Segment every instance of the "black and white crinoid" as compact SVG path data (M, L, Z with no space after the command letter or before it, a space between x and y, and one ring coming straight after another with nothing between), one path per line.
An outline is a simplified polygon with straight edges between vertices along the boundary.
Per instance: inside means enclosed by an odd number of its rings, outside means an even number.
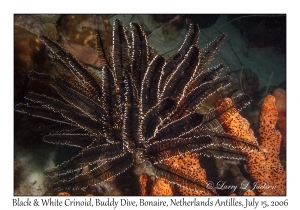
M211 151L217 151L212 155L229 156L238 155L231 142L238 141L215 129L219 124L215 111L211 110L205 114L199 114L196 110L208 97L230 83L230 76L220 76L224 68L221 64L214 67L208 68L208 64L226 37L223 33L201 50L198 46L198 36L200 31L197 25L190 25L184 41L177 53L168 59L156 54L148 44L146 36L140 25L134 23L130 23L131 31L128 35L121 20L115 20L113 25L112 44L111 53L105 48L99 33L96 37L96 47L102 50L107 64L101 68L100 72L93 71L87 68L59 44L44 36L39 38L46 46L52 60L63 70L73 75L72 79L68 79L43 73L32 71L29 77L48 86L56 92L57 97L30 92L25 96L27 104L19 104L15 107L16 111L68 125L70 128L44 136L44 141L49 143L81 147L81 151L70 159L53 168L45 170L46 177L48 177L55 191L67 191L73 194L77 191L100 183L121 174L131 168L142 168L146 165L153 171L154 177L161 177L173 184L203 192L208 195L215 194L215 191L208 189L205 184L197 182L191 177L173 170L162 162L163 160L188 153L197 154L207 154ZM233 99L236 108L242 108L250 101L246 95L240 95Z

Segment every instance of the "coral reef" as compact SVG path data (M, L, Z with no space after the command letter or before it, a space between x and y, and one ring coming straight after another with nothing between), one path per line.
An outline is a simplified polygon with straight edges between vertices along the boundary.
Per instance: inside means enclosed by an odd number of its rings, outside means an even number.
M255 96L259 85L258 78L252 71L244 70L243 75L238 71L224 74L224 68L222 64L209 68L208 65L226 37L222 34L204 48L199 48L198 39L199 30L197 26L191 25L183 43L175 54L167 59L159 55L148 44L147 36L140 25L131 22L130 34L120 20L115 20L113 29L104 15L55 15L47 17L31 16L15 20L23 27L16 26L15 34L26 34L33 40L38 40L26 58L23 65L14 65L26 74L33 69L29 74L30 84L39 84L16 106L15 111L34 116L34 122L41 118L48 123L38 123L39 132L44 135L44 141L59 147L70 146L77 148L54 162L61 164L45 171L50 191L43 194L54 195L61 191L61 195L211 195L229 195L227 191L223 193L207 183L223 178L231 184L248 180L243 172L247 171L255 182L251 189L257 187L254 191L249 190L236 192L230 195L285 195L285 172L278 158L281 133L285 142L285 123L286 119L285 92L277 90L273 93L276 98L277 111L274 107L275 100L270 96L265 99L261 112L259 136L257 141L248 121L239 114L240 109L249 103L248 95ZM167 18L162 27L162 34L171 39L168 34L171 29L176 31L170 36L177 36L181 31L183 15L179 16L174 15ZM26 136L31 139L25 145L37 141L38 135L33 136L25 131ZM218 101L215 109L211 108L219 98L230 97ZM205 161L217 168L214 172ZM47 35L39 38L35 35L49 34L51 38ZM241 168L245 160L247 169ZM275 129L276 120L280 133ZM15 55L17 61L22 56ZM17 134L14 142L19 142ZM35 32L30 33L24 27ZM70 157L69 161L61 161ZM41 57L40 62L35 59ZM46 23L41 19L46 18ZM232 77L236 78L232 83Z
M260 116L260 127L259 132L260 146L258 143L248 121L239 114L234 105L231 99L227 98L218 101L216 105L217 110L220 114L219 121L222 122L224 129L228 134L259 147L259 150L250 149L239 143L236 144L240 151L247 155L247 170L255 181L254 186L255 189L259 195L286 195L286 174L280 162L279 153L281 142L281 134L275 128L278 117L278 113L275 104L275 97L271 95L267 95L263 101ZM222 114L223 110L228 110L228 108L232 108L230 110Z
M113 45L111 54L105 52L106 65L101 68L101 76L84 66L69 52L56 42L44 36L40 38L47 47L51 57L62 71L68 72L74 77L68 78L31 71L30 78L49 86L56 92L57 96L50 96L30 91L26 96L27 103L16 105L16 111L60 123L67 126L57 133L50 133L44 137L44 141L55 144L74 146L82 149L79 153L56 167L46 170L46 175L53 183L53 190L58 191L67 191L74 194L128 171L133 168L137 168L149 163L156 176L173 184L178 185L183 194L192 194L181 187L206 194L211 190L203 183L197 172L201 171L198 161L193 157L178 159L180 155L191 153L196 156L197 151L206 149L213 150L217 146L226 153L227 148L220 148L220 141L229 141L233 139L218 133L212 128L216 117L208 113L203 115L195 112L205 99L230 83L230 78L226 76L220 77L224 65L207 68L208 64L224 40L226 36L222 34L202 49L197 48L199 29L196 25L191 25L184 41L177 53L167 61L161 56L157 55L148 45L144 30L137 24L131 22L132 36L129 40L121 20L115 20L113 28ZM103 46L103 40L97 32L96 48ZM248 100L247 96L241 94L239 105L244 106ZM183 167L189 161L190 166L199 170L195 171ZM177 169L176 164L180 164L184 171ZM178 158L173 162L169 162L174 157Z
M108 20L105 15L64 15L59 24L62 39L61 44L81 62L91 66L100 67L106 65L105 55L103 55L103 49L98 48L96 49L94 38L97 32L101 38L101 42L105 45L103 47L107 48L107 50L111 50L112 42L111 37L112 29L110 24Z

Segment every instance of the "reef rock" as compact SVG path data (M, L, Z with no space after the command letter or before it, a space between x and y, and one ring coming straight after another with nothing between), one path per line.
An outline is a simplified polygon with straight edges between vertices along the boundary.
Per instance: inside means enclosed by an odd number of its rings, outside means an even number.
M107 49L111 49L112 42L110 34L111 34L112 28L108 20L105 15L67 15L62 18L59 26L62 37L62 45L70 52L80 61L85 64L94 66L99 67L106 65L105 55L103 55L102 49L96 49L95 42L95 37L96 33L100 33L101 40L104 44Z

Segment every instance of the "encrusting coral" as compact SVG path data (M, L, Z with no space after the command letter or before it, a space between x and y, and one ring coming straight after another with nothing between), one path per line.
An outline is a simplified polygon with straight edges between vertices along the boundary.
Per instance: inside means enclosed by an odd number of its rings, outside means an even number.
M282 136L282 142L283 150L285 150L281 152L285 153L286 145L286 91L281 88L277 88L273 91L272 95L276 98L276 100L275 104L278 111L278 118L277 123L278 129L280 132Z
M173 191L171 185L164 179L160 177L158 177L155 182L152 189L151 195L158 196L171 196L173 195Z
M67 192L60 192L56 195L59 196L72 196Z
M203 185L203 189L210 186L207 185L207 181L206 173L205 169L201 168L200 163L198 159L198 156L190 154L185 154L185 155L169 158L171 159L164 160L164 163L180 174L182 173L190 177L195 182ZM145 183L150 180L151 180L149 176L147 177L143 174L142 174L139 181L141 190L141 195L148 195L163 196L170 195L168 196L174 195L172 187L169 183L160 177L156 179L152 187L152 182L147 185ZM217 195L215 189L211 188L208 190L199 191L195 190L185 187L181 186L182 187L177 187L177 190L180 195L191 196L191 195L196 196L202 196ZM150 187L150 191L146 189Z
M219 120L221 122L226 133L233 136L259 146L259 150L253 150L248 147L244 147L236 142L236 146L239 150L247 155L247 168L249 173L255 181L253 184L253 189L255 189L259 195L286 195L286 173L280 162L279 153L281 142L281 135L279 131L277 131L275 127L278 119L278 112L275 103L275 97L271 95L267 95L263 101L260 116L260 126L259 131L260 145L259 145L247 120L241 116L234 106L232 100L228 98L220 100L216 103L217 111L222 112L222 110L232 107L229 111L220 115Z
M189 154L187 154L183 156L174 157L167 160L164 160L165 164L168 165L174 169L180 171L180 173L183 173L193 178L195 182L199 183L205 187L209 187L206 185L207 181L206 173L205 169L201 168L198 156L193 155ZM196 196L205 195L212 195L216 194L215 190L211 189L212 191L207 190L205 191L196 191L188 188L182 187L178 187L178 191L183 195L192 195Z

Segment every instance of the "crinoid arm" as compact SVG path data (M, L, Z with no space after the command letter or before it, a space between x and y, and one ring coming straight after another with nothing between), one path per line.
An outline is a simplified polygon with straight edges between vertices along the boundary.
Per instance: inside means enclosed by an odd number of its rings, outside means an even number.
M81 148L80 152L64 162L53 168L45 170L46 177L50 178L54 192L67 191L73 194L90 186L96 185L120 174L144 162L151 162L157 177L161 177L178 186L204 192L205 195L216 195L215 191L207 188L206 184L198 181L192 176L187 176L178 170L171 169L164 161L174 157L190 154L197 156L208 153L207 151L219 151L219 157L238 158L240 154L235 150L233 142L239 140L215 130L218 117L229 110L217 113L215 109L205 114L200 114L195 111L209 97L230 83L230 76L220 76L224 68L221 64L211 68L206 67L224 40L226 35L219 36L203 50L198 47L199 28L195 25L190 25L188 32L178 52L168 60L154 53L149 46L145 33L140 25L131 22L131 34L129 39L122 21L116 19L113 24L112 47L110 53L100 34L96 32L96 49L101 52L98 56L103 56L106 63L97 74L86 67L70 53L57 43L47 37L41 36L40 40L47 46L50 58L65 72L74 76L69 79L34 71L29 74L30 78L44 84L55 92L55 96L31 92L25 97L27 104L19 104L15 107L15 111L61 123L68 124L72 129L54 132L44 136L44 141L52 144L73 146ZM249 101L245 95L234 98L235 108L240 109ZM255 148L257 145L242 143L246 146Z

